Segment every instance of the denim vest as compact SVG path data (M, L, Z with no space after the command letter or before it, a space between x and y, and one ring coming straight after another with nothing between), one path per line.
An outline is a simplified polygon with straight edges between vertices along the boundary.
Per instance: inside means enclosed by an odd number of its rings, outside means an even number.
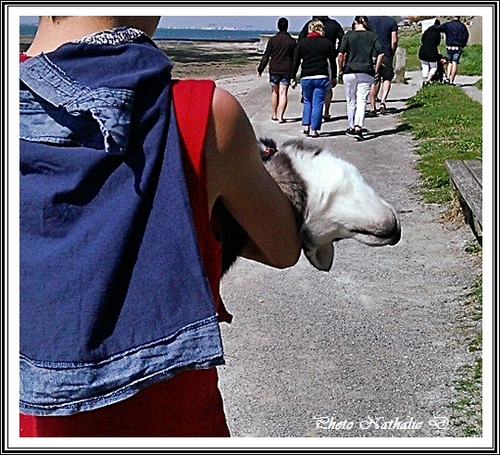
M222 343L211 290L201 261L183 169L177 129L170 100L170 79L171 63L147 36L134 29L122 28L89 36L77 42L65 44L55 51L32 58L21 64L20 117L20 316L21 320L20 373L20 409L22 413L46 416L67 415L102 407L129 397L148 385L168 379L183 369L206 368L223 363Z

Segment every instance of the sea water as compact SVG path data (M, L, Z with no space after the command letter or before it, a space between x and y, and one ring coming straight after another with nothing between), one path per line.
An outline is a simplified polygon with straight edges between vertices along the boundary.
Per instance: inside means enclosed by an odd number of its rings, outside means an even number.
M259 36L263 34L275 34L276 30L259 30L220 28L158 28L152 38L159 40L198 41L223 41L246 42L259 41ZM37 29L37 24L26 24L20 23L20 36L34 36Z

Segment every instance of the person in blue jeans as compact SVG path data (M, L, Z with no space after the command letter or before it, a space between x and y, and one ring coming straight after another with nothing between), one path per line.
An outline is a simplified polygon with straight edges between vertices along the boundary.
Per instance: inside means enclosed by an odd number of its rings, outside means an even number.
M322 123L322 114L325 102L326 93L330 86L335 87L337 78L336 52L331 41L324 37L324 24L318 20L309 22L307 39L299 40L295 53L292 69L292 87L297 86L296 78L300 66L301 70L300 79L303 97L303 110L302 119L303 133L310 137L319 137Z

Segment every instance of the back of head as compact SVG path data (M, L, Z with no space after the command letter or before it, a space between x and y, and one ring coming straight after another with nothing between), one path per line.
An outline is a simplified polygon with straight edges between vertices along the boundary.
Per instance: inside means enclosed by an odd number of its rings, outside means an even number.
M277 27L279 31L286 31L288 30L289 22L287 18L282 17L278 19L277 26Z
M356 22L361 25L367 30L371 30L371 28L367 16L356 16L354 20Z
M324 26L322 22L318 20L314 20L309 23L308 28L308 33L315 33L319 34L323 36L324 34Z

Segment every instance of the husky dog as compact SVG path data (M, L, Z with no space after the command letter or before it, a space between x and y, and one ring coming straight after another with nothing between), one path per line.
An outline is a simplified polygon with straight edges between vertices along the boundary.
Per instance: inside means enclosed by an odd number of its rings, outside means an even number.
M285 142L278 148L274 140L262 137L259 141L261 157L267 170L290 201L294 211L300 231L304 254L312 265L320 270L329 271L332 267L334 252L333 242L350 238L370 246L396 245L401 237L401 229L399 220L393 208L378 196L376 192L365 182L356 167L332 154L330 150L298 140L290 140ZM223 254L223 274L231 267L244 247L248 235L227 211L222 210L221 221L221 231Z

